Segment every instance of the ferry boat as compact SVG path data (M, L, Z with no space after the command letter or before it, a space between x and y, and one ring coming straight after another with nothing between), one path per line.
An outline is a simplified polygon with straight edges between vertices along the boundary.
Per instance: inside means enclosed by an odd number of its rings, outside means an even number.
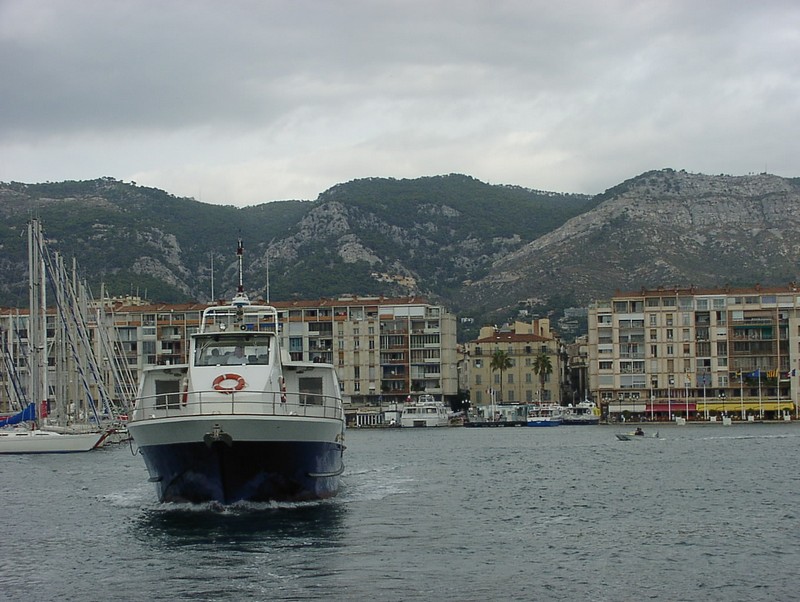
M557 404L536 404L528 406L527 426L536 427L543 427L558 426L562 424L563 408Z
M563 408L562 425L597 425L600 421L600 411L596 404L591 401L585 400L573 405L569 405Z
M239 289L230 305L209 306L203 313L198 332L190 336L189 364L151 367L143 372L128 430L142 457L161 502L216 502L227 505L241 501L298 501L328 498L336 495L343 466L345 422L338 378L332 364L292 360L279 344L278 310L269 305L252 305L242 287L242 245L239 241Z
M437 401L431 394L423 394L414 402L408 403L405 405L401 414L401 427L428 427L449 426L449 413L448 409L442 401Z

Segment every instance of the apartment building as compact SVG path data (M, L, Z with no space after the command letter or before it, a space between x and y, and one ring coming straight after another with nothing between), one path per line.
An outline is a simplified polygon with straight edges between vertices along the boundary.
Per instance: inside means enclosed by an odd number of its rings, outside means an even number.
M440 306L430 304L419 298L342 297L338 299L282 302L272 303L279 311L279 330L282 347L295 359L324 361L336 365L345 401L357 405L382 405L403 402L410 396L425 392L448 402L458 393L455 317ZM178 364L186 362L190 335L198 330L205 304L150 304L132 296L115 302L97 322L115 330L118 356L135 382L143 368L152 365ZM26 348L27 316L15 310L0 312L0 322L6 346L16 355L24 354ZM21 361L20 372L27 372ZM7 374L0 378L9 382Z
M462 380L468 384L470 399L473 406L492 404L492 394L496 403L561 402L561 385L565 368L560 342L557 336L550 328L549 320L543 319L528 323L519 321L503 327L485 326L481 328L478 339L466 343L464 360L461 365ZM542 392L539 375L533 369L535 358L543 352L550 358L552 370L546 377L544 390ZM497 350L505 351L511 359L512 366L501 375L500 371L491 369L492 354Z
M735 289L662 288L617 294L612 299L592 304L588 317L588 386L592 396L612 419L623 414L654 419L715 419L723 415L736 419L785 418L796 410L798 359L800 353L800 322L797 317L800 306L800 290L792 285L787 287L759 287Z
M455 316L440 306L430 304L419 298L348 297L332 299L272 303L279 311L282 329L282 344L294 358L312 361L318 359L335 365L342 384L344 397L357 405L379 405L403 402L410 395L426 393L448 402L458 394Z

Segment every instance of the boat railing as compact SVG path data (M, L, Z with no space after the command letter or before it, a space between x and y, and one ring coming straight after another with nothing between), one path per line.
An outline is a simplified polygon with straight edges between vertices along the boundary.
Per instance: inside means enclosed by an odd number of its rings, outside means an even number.
M329 418L343 420L344 414L340 398L313 393L299 392L234 392L223 394L215 390L181 393L166 393L136 398L132 421L154 419L216 415L301 417L310 418Z

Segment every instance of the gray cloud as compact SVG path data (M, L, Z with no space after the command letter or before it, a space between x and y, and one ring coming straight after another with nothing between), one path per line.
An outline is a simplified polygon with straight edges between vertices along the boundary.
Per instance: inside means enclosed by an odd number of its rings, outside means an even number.
M648 169L666 167L711 173L771 172L794 177L800 172L794 134L800 124L800 62L800 5L789 1L608 1L600 2L356 0L326 1L126 1L0 0L0 180L30 181L91 178L108 175L207 201L241 205L287 198L312 198L332 184L366 176L413 177L460 171L487 181L549 190L595 193Z

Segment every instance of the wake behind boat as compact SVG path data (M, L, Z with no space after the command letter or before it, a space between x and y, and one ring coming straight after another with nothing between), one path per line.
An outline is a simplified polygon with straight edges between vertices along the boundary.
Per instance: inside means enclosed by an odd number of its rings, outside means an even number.
M215 501L226 505L240 501L294 501L326 498L336 495L343 466L345 421L338 379L333 365L293 360L279 346L278 310L269 305L251 305L241 285L242 246L239 242L239 291L230 305L212 306L204 311L199 331L190 337L189 364L148 368L143 374L129 431L143 458L161 502L192 502Z

